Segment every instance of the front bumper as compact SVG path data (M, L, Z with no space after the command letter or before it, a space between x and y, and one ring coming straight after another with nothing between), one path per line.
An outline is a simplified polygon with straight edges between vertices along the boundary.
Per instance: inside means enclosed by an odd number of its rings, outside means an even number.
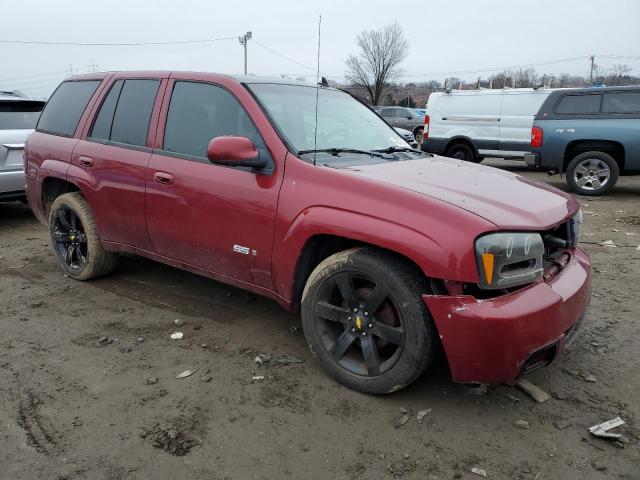
M559 274L547 281L533 284L515 292L487 300L480 300L470 296L455 296L423 295L440 335L454 381L463 383L512 384L521 374L526 373L536 366L535 362L545 364L555 359L564 349L568 340L575 336L578 324L583 318L590 300L591 284L590 259L583 250L576 248L571 250L571 259Z

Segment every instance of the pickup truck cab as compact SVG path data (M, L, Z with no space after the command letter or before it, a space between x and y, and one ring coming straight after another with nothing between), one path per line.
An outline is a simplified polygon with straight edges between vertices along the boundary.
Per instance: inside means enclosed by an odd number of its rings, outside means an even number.
M299 314L310 349L330 375L351 388L374 394L394 391L409 385L427 369L442 343L455 382L512 383L521 375L553 361L574 336L590 298L590 260L577 245L580 221L579 205L571 196L511 173L431 155L410 148L378 115L343 91L279 79L178 72L122 72L74 76L63 82L51 97L25 150L28 201L38 219L49 226L54 254L67 275L87 281L114 269L119 252L134 253L270 297Z
M606 194L614 187L621 173L640 173L640 86L630 87L620 87L565 89L554 91L542 105L534 120L531 133L531 152L524 157L528 165L554 172L566 172L567 183L574 192L586 196L594 196Z

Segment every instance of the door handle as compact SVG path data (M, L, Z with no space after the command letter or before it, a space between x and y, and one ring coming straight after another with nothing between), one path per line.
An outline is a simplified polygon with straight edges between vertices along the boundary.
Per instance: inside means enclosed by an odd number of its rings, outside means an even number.
M168 173L162 172L155 172L154 174L154 178L155 182L165 185L170 185L174 183L174 176Z
M86 156L80 156L78 159L79 163L87 167L89 167L93 166L94 162L93 158Z

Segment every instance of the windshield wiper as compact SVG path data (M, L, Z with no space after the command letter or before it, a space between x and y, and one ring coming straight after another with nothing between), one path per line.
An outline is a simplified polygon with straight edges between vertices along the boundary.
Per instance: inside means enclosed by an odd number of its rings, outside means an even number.
M391 146L383 149L379 149L373 150L375 152L386 153L388 154L396 152L410 152L423 154L424 152L421 150L416 149L408 147L402 147L393 145Z
M370 151L357 149L347 148L329 148L325 149L320 149L300 150L298 153L299 155L311 153L328 153L332 155L337 156L341 153L354 153L368 155L374 157L384 158L386 157L382 154L386 152L376 150Z

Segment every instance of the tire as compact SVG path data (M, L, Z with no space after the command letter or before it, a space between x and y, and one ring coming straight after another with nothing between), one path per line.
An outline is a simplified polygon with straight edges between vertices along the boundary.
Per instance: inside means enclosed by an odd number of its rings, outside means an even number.
M472 162L477 162L478 160L472 147L465 143L455 143L447 148L446 154L445 156L456 159Z
M48 219L50 234L55 255L65 272L71 277L78 280L88 280L107 274L115 267L118 257L116 253L108 252L103 248L91 209L80 193L75 192L61 195L55 199L50 209Z
M435 357L438 338L434 324L421 295L427 291L426 279L416 267L386 252L364 247L358 247L334 254L319 264L310 275L303 292L301 313L303 330L311 352L330 376L351 389L370 394L383 394L399 390L409 385L427 369Z
M421 143L423 142L423 128L416 128L414 132L413 131L416 142Z
M566 170L566 177L568 185L575 193L585 196L596 196L608 193L615 185L619 176L619 166L613 157L606 153L597 151L583 152L572 159Z

